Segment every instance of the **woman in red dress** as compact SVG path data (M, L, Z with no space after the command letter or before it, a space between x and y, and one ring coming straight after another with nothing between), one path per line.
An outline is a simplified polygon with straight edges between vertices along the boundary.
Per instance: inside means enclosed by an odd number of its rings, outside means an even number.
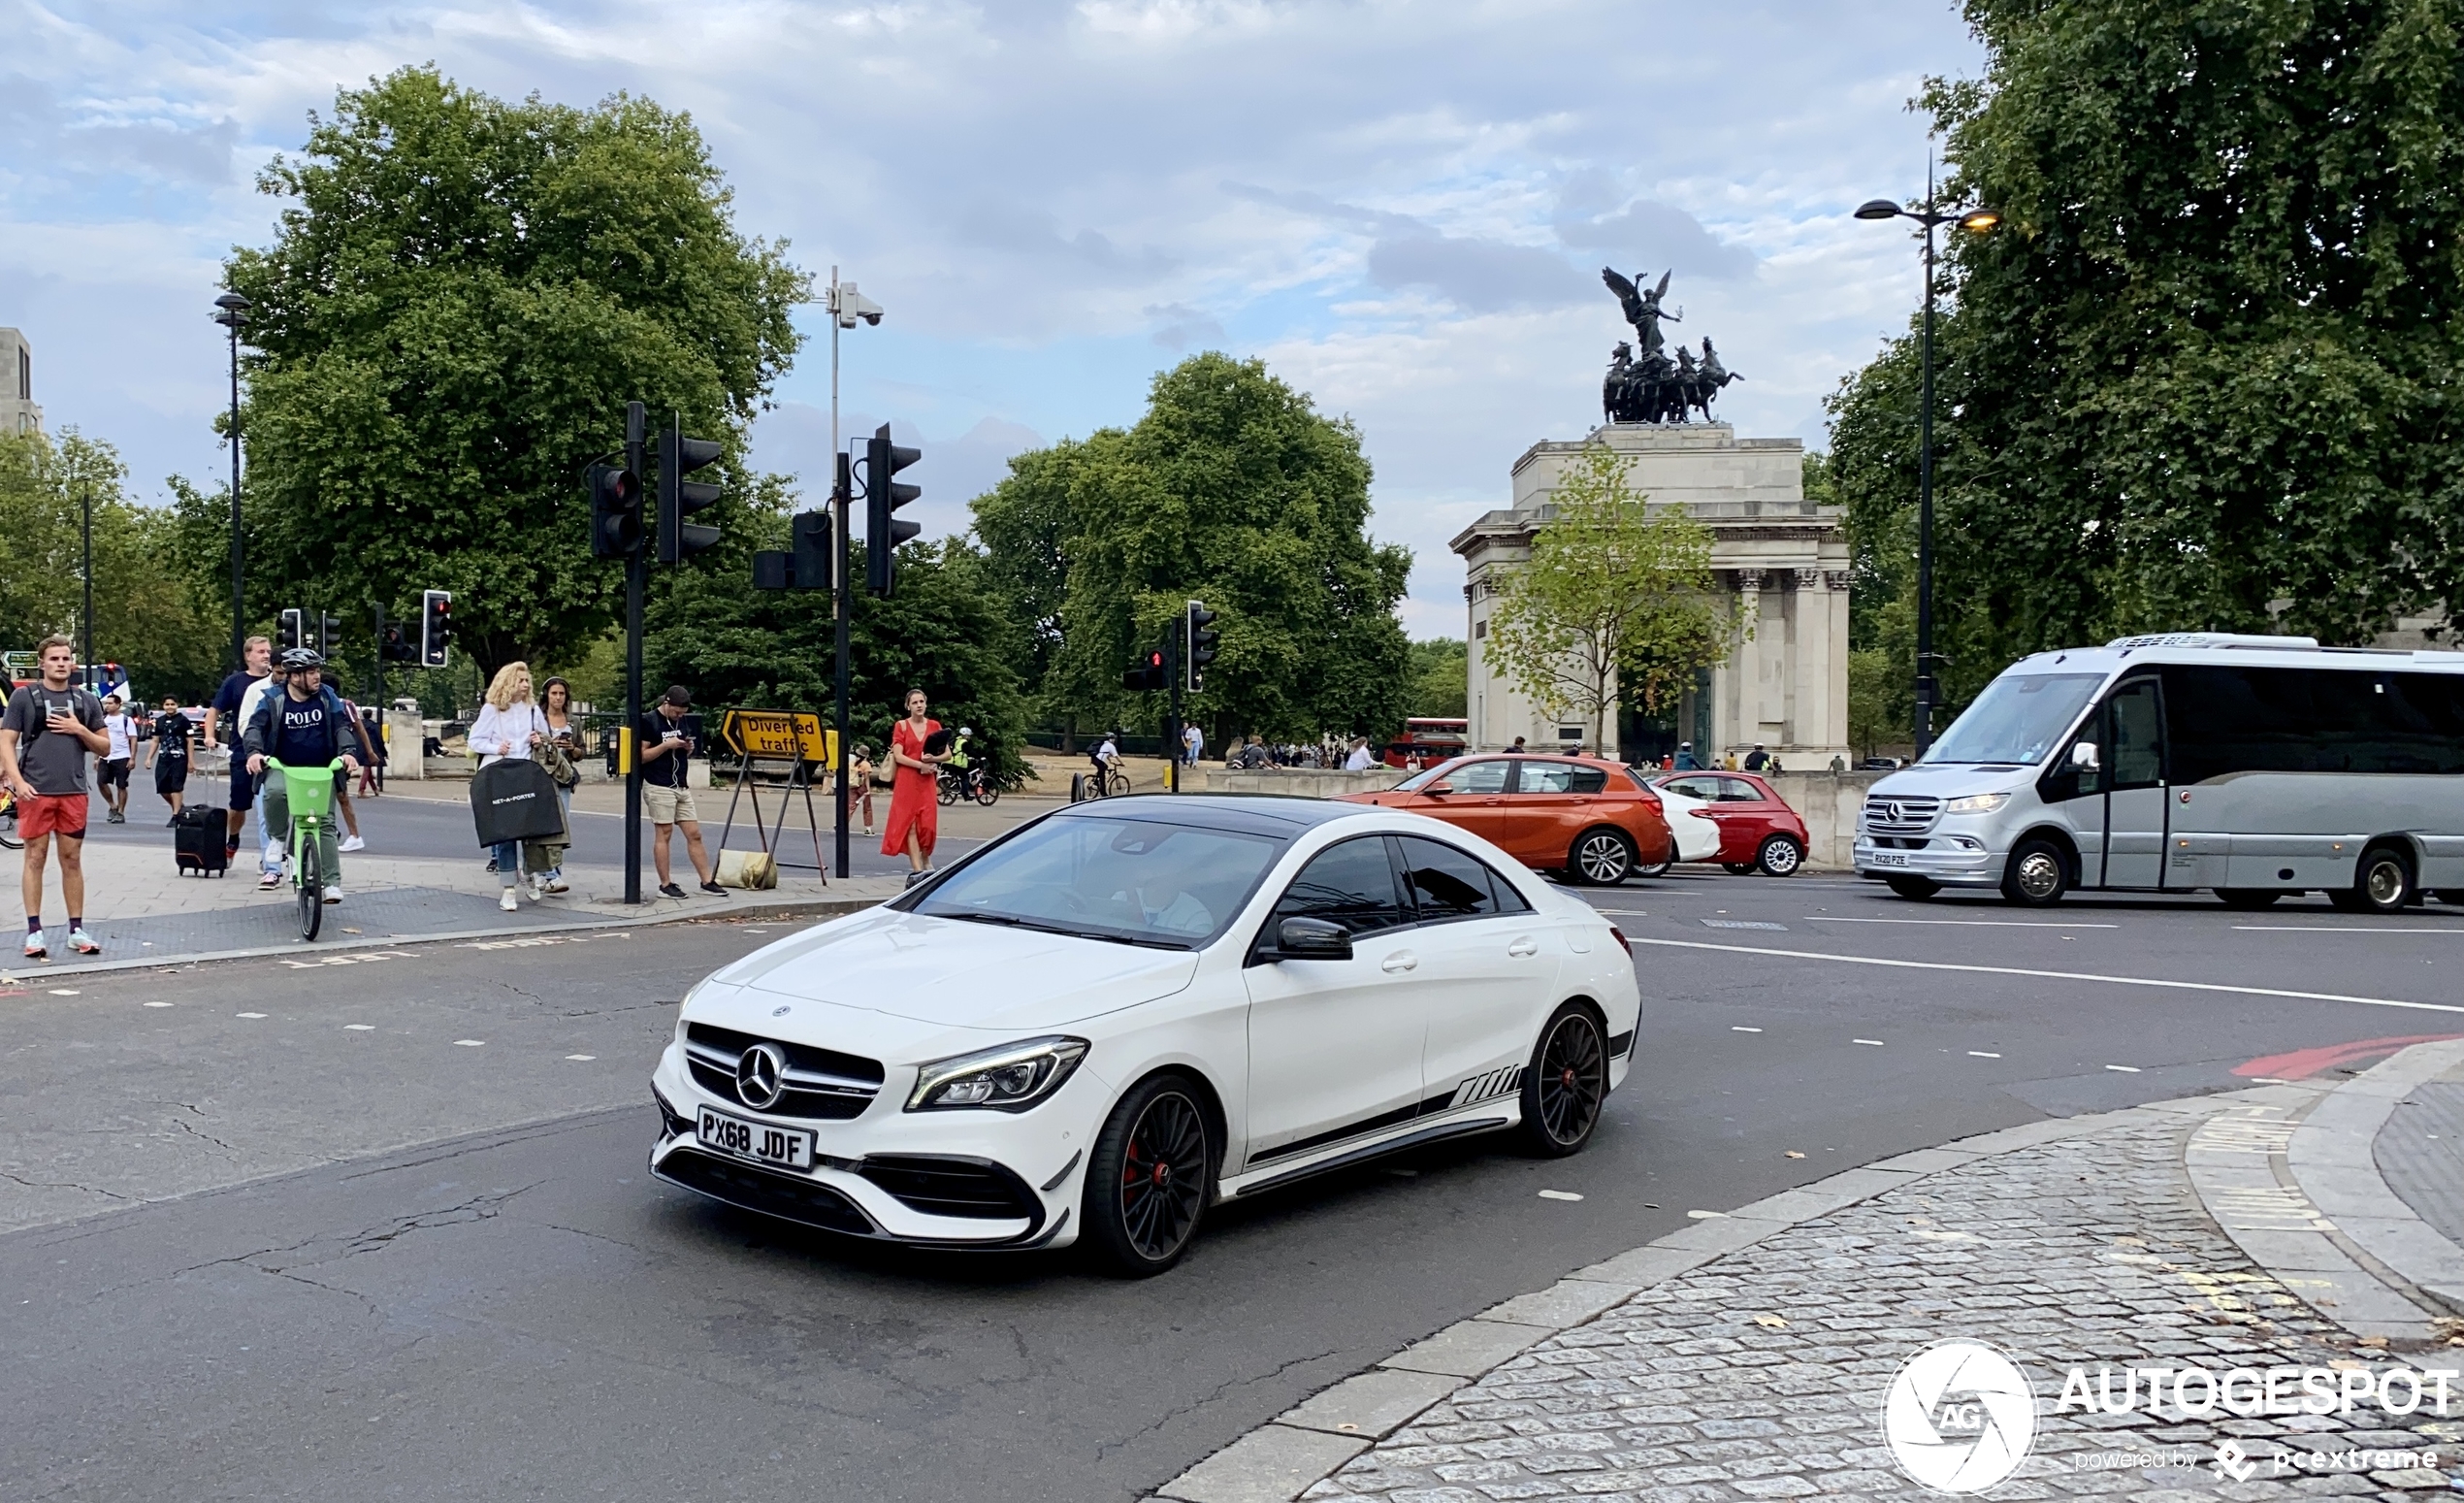
M883 855L907 855L913 872L927 871L937 836L938 784L937 767L945 754L927 754L924 749L926 739L942 728L926 715L926 697L922 689L910 689L905 696L906 718L895 724L890 745L894 783L881 849Z

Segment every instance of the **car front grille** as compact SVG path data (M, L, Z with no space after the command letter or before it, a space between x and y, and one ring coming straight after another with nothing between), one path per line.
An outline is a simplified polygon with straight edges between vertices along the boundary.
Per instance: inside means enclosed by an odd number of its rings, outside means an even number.
M816 1120L846 1120L860 1116L879 1093L886 1077L881 1062L842 1053L697 1023L687 1026L685 1047L687 1062L696 1082L710 1093L771 1117ZM736 1082L737 1063L746 1050L762 1041L772 1043L785 1057L782 1095L773 1105L761 1109L744 1102Z
M1921 834L1930 830L1940 813L1941 800L1930 796L1870 796L1864 803L1863 821L1865 832L1874 834Z
M1041 1209L1023 1182L1008 1169L987 1161L928 1156L867 1155L857 1172L903 1204L920 1213L936 1216L983 1219L1038 1219Z
M875 1225L855 1203L829 1186L733 1163L695 1150L680 1148L656 1164L654 1172L661 1178L737 1207L826 1229L860 1235L875 1234Z

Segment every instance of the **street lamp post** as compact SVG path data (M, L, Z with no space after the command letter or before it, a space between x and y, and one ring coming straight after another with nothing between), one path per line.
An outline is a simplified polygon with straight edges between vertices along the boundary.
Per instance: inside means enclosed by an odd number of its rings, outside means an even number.
M1931 668L1937 656L1932 649L1932 481L1933 334L1935 308L1935 229L1947 223L1981 234L2000 222L1998 212L1982 209L1951 213L1939 212L1929 171L1928 196L1923 211L1910 211L1890 200L1873 199L1857 208L1854 216L1867 221L1905 217L1923 224L1925 231L1924 268L1925 295L1921 342L1920 452L1919 459L1920 516L1913 742L1914 756L1921 759L1930 745L1931 712L1937 686Z
M831 321L831 394L833 550L832 571L835 642L834 663L834 720L837 749L833 785L837 792L834 814L834 866L839 879L850 876L849 812L846 781L849 768L851 612L853 584L847 565L851 521L850 463L839 442L839 331L854 328L859 321L878 327L885 310L860 294L854 282L840 282L837 266L832 266L826 303Z
M82 506L82 576L83 598L82 611L81 682L90 693L96 686L93 644L93 560L92 538L92 491L90 475L79 474Z
M241 327L246 323L251 302L235 291L227 291L215 300L218 310L211 318L229 331L230 370L229 434L231 448L230 517L230 560L232 582L232 620L231 658L236 671L245 671L245 626L241 492L241 451L238 349Z

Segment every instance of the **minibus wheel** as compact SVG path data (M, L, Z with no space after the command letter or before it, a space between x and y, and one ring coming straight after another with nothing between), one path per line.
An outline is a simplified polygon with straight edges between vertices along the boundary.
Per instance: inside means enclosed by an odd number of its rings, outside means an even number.
M2411 904L2415 894L2413 873L2409 860L2401 849L2388 844L2366 849L2359 861L2352 889L2329 893L2332 904L2343 911L2357 912L2394 913Z
M2059 901L2069 887L2069 865L2062 851L2047 839L2026 839L2011 853L2000 889L2007 901L2029 906L2049 906Z
M1924 899L1932 898L1939 890L1939 884L1929 878L1912 875L1895 875L1886 877L1886 885L1898 897L1911 899Z

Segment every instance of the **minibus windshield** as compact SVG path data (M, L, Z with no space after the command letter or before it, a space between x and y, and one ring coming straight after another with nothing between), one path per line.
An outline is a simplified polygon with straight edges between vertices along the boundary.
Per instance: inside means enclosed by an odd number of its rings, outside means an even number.
M2040 763L2055 747L2055 741L2071 726L2104 678L2102 673L2048 674L2005 674L1991 683L1928 750L1922 764Z

